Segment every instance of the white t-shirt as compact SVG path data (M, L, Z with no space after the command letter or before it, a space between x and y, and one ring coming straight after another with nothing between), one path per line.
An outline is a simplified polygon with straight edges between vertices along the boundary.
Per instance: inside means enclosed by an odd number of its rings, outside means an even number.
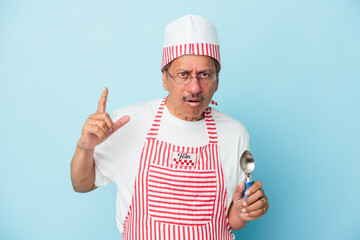
M94 155L96 176L95 183L96 186L106 185L111 182L115 182L118 188L116 206L116 219L118 228L122 233L123 229L123 223L127 215L131 202L134 187L135 179L138 173L141 153L145 142L147 134L150 129L162 99L157 99L125 107L115 111L113 118L114 122L125 115L130 115L130 121L101 144L96 147ZM249 149L249 136L244 126L238 121L222 113L216 109L212 107L212 114L216 124L218 140L220 160L222 165L227 191L226 201L228 210L232 200L233 194L237 186L244 178L244 173L241 171L239 162L241 156L244 151ZM194 122L182 120L172 115L165 106L157 139L177 145L195 147L207 145L209 140L205 120L202 120Z

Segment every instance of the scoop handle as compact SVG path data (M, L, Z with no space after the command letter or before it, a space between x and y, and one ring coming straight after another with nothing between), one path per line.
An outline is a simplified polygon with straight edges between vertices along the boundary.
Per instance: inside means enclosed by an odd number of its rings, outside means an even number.
M245 193L247 190L248 189L254 184L254 181L252 180L250 181L245 181L245 186L244 195L244 199L247 199L248 197L249 196L245 195Z

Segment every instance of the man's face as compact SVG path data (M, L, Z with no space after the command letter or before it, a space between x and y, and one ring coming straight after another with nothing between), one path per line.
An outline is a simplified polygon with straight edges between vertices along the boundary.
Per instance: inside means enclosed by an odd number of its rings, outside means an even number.
M211 83L200 83L197 78L193 78L189 84L183 85L177 83L164 71L162 76L164 89L169 92L169 94L166 105L170 112L178 118L189 121L196 121L203 118L203 113L208 106L212 98L218 87L218 79ZM213 58L206 56L186 55L173 60L168 70L170 75L175 76L176 74L186 72L192 76L196 76L200 73L207 71L214 73L216 73L216 68Z

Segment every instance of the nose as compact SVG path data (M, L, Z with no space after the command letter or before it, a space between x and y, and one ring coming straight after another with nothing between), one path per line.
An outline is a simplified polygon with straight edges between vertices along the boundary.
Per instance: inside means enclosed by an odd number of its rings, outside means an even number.
M195 94L197 94L201 92L202 90L199 80L198 79L196 75L196 77L192 76L192 81L187 85L187 89L190 93Z

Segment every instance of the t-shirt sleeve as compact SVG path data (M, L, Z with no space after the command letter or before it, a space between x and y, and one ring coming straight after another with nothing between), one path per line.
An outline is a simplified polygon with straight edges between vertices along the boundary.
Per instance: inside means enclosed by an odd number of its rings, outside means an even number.
M111 137L96 147L94 152L95 172L95 184L96 186L100 186L108 184L114 181L113 174L114 165L113 160L113 156L110 154L111 152L109 141L111 141Z
M106 140L95 148L94 154L95 170L95 185L98 186L106 185L114 181L115 181L114 176L114 170L115 166L114 165L116 160L113 151L114 153L113 145L114 147L113 141L115 141L113 135L111 136ZM113 119L112 117L113 122L117 121L122 115L117 111L113 114Z
M140 160L140 156L144 142L145 142L147 130L150 129L152 119L155 114L153 106L157 108L160 103L161 99L157 99L149 102L145 102L134 105L125 106L115 111L112 117L112 121L115 122L125 115L130 116L130 121L114 133L106 140L95 148L94 154L95 168L95 185L98 186L105 185L115 181L119 188L132 185L137 172Z
M111 159L109 159L109 156L107 156L106 152L109 151L107 144L104 142L96 147L94 152L95 170L95 185L98 186L106 185L114 181L112 174L113 165Z

